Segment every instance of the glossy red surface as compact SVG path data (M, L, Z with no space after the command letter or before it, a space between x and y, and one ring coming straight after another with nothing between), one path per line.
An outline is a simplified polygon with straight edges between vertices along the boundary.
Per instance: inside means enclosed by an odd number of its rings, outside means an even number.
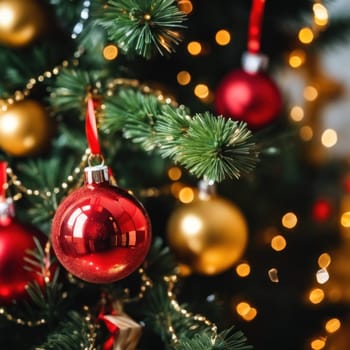
M151 226L149 218L141 203L123 189L110 185L107 181L99 184L87 184L83 187L71 193L60 205L53 220L51 241L54 251L58 259L65 268L76 277L91 283L110 283L126 277L136 270L143 262L148 252L151 241Z
M262 72L254 73L249 73L242 69L237 69L227 75L218 86L215 96L215 100L216 112L221 115L237 120L245 121L250 128L257 129L264 127L276 119L282 107L282 98L279 90L275 83L266 75Z
M4 220L0 226L0 303L9 303L13 299L21 299L28 296L25 288L28 283L36 280L39 284L43 283L42 278L34 271L27 271L25 268L25 263L24 258L26 255L26 251L35 249L34 236L43 242L46 238L42 233L29 226L20 223L10 217L6 222Z

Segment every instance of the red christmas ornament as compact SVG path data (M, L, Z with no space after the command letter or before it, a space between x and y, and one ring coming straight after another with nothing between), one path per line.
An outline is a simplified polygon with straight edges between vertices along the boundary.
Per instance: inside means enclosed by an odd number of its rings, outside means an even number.
M149 218L141 203L126 191L109 183L107 166L98 165L85 168L85 186L71 193L60 205L54 217L52 227L52 245L58 259L67 270L80 279L93 283L110 283L126 277L136 270L144 260L150 246L151 238L151 226Z
M253 0L253 4L250 17L248 36L248 51L243 57L243 68L234 70L227 75L218 85L215 96L215 105L217 113L235 120L245 121L250 128L257 129L264 127L276 119L282 107L282 98L278 87L271 78L260 70L267 68L267 58L259 53L260 47L261 25L265 0Z
M29 271L25 269L25 263L24 259L28 250L32 250L36 249L34 238L35 236L43 244L46 239L45 235L33 227L18 222L14 217L14 210L11 198L5 198L4 184L6 183L6 162L0 162L0 253L0 302L6 304L10 303L14 299L21 299L28 296L26 290L26 286L31 282L37 281L41 286L43 283L43 278L35 271Z
M251 73L243 69L238 69L231 72L222 80L217 89L215 99L216 110L218 114L237 120L245 121L250 128L255 129L259 129L269 124L275 120L282 106L282 100L279 90L273 81L267 75L262 72Z

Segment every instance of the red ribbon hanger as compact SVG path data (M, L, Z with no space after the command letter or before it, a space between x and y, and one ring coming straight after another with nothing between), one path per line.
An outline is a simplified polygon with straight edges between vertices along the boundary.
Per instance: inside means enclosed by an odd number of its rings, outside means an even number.
M85 125L85 129L88 145L93 155L100 155L101 153L100 142L99 144L97 125L96 126L95 106L95 102L91 96L88 96L87 102L86 121Z
M261 42L262 22L264 11L265 0L253 0L250 16L248 32L248 41L247 45L248 47L248 51L253 54L256 54L260 52Z

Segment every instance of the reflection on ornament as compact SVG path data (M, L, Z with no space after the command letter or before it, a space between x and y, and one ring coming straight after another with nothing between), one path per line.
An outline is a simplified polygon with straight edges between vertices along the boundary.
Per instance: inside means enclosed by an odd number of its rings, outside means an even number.
M41 104L34 100L26 99L7 106L7 111L0 112L0 148L12 156L28 156L37 154L44 151L48 145L53 133L53 124L46 110Z
M86 181L84 186L71 193L60 205L54 217L52 227L52 245L58 259L65 268L74 275L83 280L93 283L110 283L126 277L137 269L144 260L149 248L151 240L151 224L145 209L135 198L126 191L118 187L110 185L108 181L108 171L106 166L99 165L87 167L85 171Z
M187 265L195 272L207 275L212 275L220 273L231 267L243 254L247 241L248 235L247 224L240 210L230 202L217 196L211 196L206 199L198 199L189 204L182 205L173 212L169 219L167 230L167 236L169 245L178 259L180 263Z
M2 0L0 3L0 43L7 46L20 47L25 46L33 42L41 34L45 27L45 12L41 3L36 0Z

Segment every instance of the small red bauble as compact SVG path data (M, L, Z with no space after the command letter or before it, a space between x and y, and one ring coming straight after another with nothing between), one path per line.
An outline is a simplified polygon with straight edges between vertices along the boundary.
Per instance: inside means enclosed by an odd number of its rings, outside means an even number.
M314 220L319 221L324 221L329 220L330 217L332 213L332 206L329 200L325 199L317 199L313 205L312 212L312 216Z
M277 117L282 107L282 100L280 92L275 83L263 72L250 72L243 69L238 69L229 73L221 82L218 86L215 96L215 105L217 113L235 120L245 121L250 128L254 129L258 129L263 127L274 121Z
M0 302L6 304L10 303L12 299L22 299L28 296L26 290L26 286L31 282L37 281L41 286L43 283L43 278L35 271L29 271L25 269L25 263L24 259L27 254L27 251L36 249L34 238L35 237L43 243L46 239L45 235L33 227L20 223L10 216L4 215L3 206L8 204L4 202L0 202L0 217Z
M142 204L126 191L118 187L111 185L108 181L108 170L106 166L99 165L85 168L85 185L71 193L60 205L54 217L52 227L52 246L59 261L73 275L85 281L92 283L111 283L126 277L136 270L143 262L149 250L151 239L151 226L149 218Z

